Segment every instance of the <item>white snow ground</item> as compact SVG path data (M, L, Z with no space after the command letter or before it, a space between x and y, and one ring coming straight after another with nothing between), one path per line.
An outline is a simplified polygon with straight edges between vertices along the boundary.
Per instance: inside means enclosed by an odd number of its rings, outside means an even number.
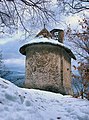
M0 120L60 120L89 120L89 101L87 100L83 100L79 98L80 99L74 98L73 97L66 95L68 96L62 96L64 95L54 93L37 90L20 88L16 86L8 81L0 78Z

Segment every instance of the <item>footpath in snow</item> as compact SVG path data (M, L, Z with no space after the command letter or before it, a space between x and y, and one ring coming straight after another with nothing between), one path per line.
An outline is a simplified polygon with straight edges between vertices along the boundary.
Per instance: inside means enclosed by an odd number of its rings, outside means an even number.
M20 88L16 86L8 81L0 78L0 120L60 120L89 120L89 101L87 100L85 100L74 98L70 96L62 96L64 95L54 93L37 90Z

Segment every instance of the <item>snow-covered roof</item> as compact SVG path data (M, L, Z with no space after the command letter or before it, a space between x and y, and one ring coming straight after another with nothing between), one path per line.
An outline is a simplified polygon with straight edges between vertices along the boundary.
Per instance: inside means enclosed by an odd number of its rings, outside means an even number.
M74 59L76 59L74 55L70 49L65 45L64 44L59 42L59 41L49 38L45 38L41 36L40 37L36 37L32 40L27 43L28 44L23 45L20 49L20 53L23 53L21 54L26 55L26 48L31 45L36 44L41 44L39 43L43 44L47 44L48 43L52 45L56 45L61 47L65 49L70 56Z
M52 34L44 27L36 36L37 37L44 36L42 37L48 38L52 38Z

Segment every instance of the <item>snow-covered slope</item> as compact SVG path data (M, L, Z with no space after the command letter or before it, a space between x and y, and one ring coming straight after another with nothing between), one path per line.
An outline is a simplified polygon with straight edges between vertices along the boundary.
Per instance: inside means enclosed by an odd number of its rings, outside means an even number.
M70 96L64 96L60 94L56 94L54 93L37 90L30 89L19 88L13 84L6 80L0 78L0 120L60 120L89 120L89 101L80 99L73 98Z

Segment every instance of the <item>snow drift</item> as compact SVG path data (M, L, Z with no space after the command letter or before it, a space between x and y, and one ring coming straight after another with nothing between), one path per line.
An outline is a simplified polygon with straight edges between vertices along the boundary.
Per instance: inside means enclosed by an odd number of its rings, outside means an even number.
M80 99L77 99L70 96L62 96L64 95L54 93L37 90L20 88L16 86L8 81L0 78L0 120L59 120L57 119L64 120L89 120L89 101Z

